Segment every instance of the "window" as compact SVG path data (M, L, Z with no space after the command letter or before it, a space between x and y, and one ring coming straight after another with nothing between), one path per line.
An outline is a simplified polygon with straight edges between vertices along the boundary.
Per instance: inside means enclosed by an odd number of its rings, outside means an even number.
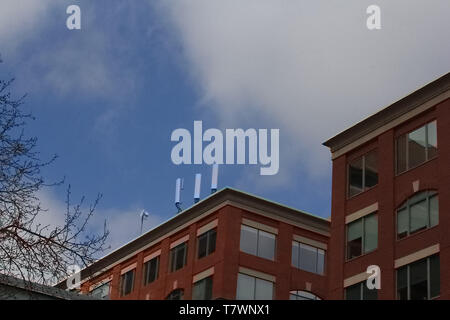
M209 255L215 251L216 243L216 230L214 229L202 234L197 238L198 248L198 256L199 260L201 258Z
M194 283L193 287L192 298L194 300L211 300L212 298L213 277L211 276L210 276Z
M110 291L110 281L100 285L94 289L90 292L90 295L96 298L103 299L109 299Z
M348 196L351 197L360 193L368 189L373 187L378 184L377 156L377 151L371 151L365 155L356 159L351 161L348 166Z
M166 300L183 300L184 293L183 289L174 289L166 298Z
M363 217L357 220L352 222L347 225L347 259L351 259L372 251L377 248L378 236L378 227L377 214L374 213Z
M397 138L396 143L396 167L397 175L401 173L417 166L437 156L437 134L436 121L433 121L407 134L405 134Z
M361 282L348 287L345 290L345 299L348 300L377 300L378 298L378 290L376 289L369 289L367 286L366 281Z
M175 247L170 250L170 271L173 272L178 270L182 268L186 265L187 257L187 242L185 242Z
M325 251L309 245L293 241L292 244L292 265L297 268L310 272L320 274L324 274L324 265Z
M439 255L433 255L433 256L426 258L402 267L397 270L397 298L400 300L428 300L439 296L440 292L440 262Z
M267 259L274 260L275 255L276 235L260 230L245 225L241 225L240 246L240 250L246 253L258 256Z
M312 293L305 291L290 291L290 300L321 300L320 298Z
M274 286L273 282L250 276L242 273L238 273L238 280L236 298L238 300L273 300L273 294Z
M120 284L120 296L125 296L131 293L133 289L134 285L135 268L121 275Z
M438 196L435 191L426 191L417 194L407 200L405 204L397 210L397 238L400 239L417 232L434 226L439 223L439 213Z
M148 261L144 264L144 285L146 285L153 282L158 278L159 268L159 256L156 257Z

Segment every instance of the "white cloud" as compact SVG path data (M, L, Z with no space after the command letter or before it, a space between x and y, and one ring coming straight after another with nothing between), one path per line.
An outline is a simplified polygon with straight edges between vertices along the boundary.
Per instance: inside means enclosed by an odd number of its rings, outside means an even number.
M281 166L304 166L310 174L328 172L324 167L329 166L328 150L320 145L324 140L448 71L450 67L450 44L446 40L450 26L448 15L450 4L448 0L434 1L432 6L421 1L378 1L382 11L382 31L369 31L366 27L366 11L369 1L349 1L345 3L325 1L283 1L255 0L241 1L182 0L161 3L162 11L169 17L183 47L187 69L199 87L203 107L212 109L226 126L242 125L242 119L253 125L259 120L280 125L281 148L285 148L284 156L291 159L280 158ZM281 173L288 168L279 167Z

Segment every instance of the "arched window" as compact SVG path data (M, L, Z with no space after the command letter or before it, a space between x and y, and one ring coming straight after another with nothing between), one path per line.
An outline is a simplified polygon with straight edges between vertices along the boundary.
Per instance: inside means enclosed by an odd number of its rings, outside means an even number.
M314 294L310 292L298 290L294 291L290 291L290 300L321 300L319 297Z
M437 225L439 221L439 216L438 195L436 191L425 191L414 195L405 202L397 211L397 238L401 239L417 232Z
M184 290L182 289L174 289L166 298L166 300L183 300Z

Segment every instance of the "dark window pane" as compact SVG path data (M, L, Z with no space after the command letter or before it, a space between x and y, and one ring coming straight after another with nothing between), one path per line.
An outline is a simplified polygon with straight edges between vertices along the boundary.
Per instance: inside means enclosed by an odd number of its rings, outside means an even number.
M317 273L320 274L324 274L324 270L325 256L325 251L320 249L318 249L317 269Z
M292 246L292 265L297 268L299 268L299 243L295 241L293 241Z
M430 258L430 298L432 298L436 297L440 295L440 260L439 255L435 255L431 257Z
M428 300L427 273L427 263L426 259L419 261L414 263L410 265L410 300Z
M171 250L171 270L172 272L180 269L184 267L186 263L187 249L187 243L185 242L172 249Z
M401 173L407 170L406 155L406 135L402 135L404 136L400 136L397 140L397 148L396 146L397 155L396 159L397 161L397 165L396 167L397 173Z
M374 288L375 289L369 289L366 284L366 282L364 282L362 283L363 289L363 300L377 300L378 298L378 290Z
M207 250L208 255L213 253L214 251L215 253L216 245L216 241L217 233L215 229L208 232L208 252Z
M121 276L121 296L123 296L127 295L131 293L133 289L134 278L134 274L135 270L134 269L132 270L127 272Z
M181 289L177 289L173 291L167 296L166 300L182 300L184 295L184 291Z
M412 168L426 161L426 147L425 126L424 126L408 134L408 150L409 168Z
M377 153L378 152L374 151L369 153L365 156L365 188L370 188L376 185L377 185L378 181L377 158Z
M304 244L300 244L300 269L307 271L316 273L317 271L317 249L311 246Z
M362 157L352 161L349 165L349 178L348 176L349 182L349 196L352 196L357 194L363 191L363 162Z
M428 159L430 159L436 156L437 154L437 136L436 121L433 121L427 125L428 135Z
M410 211L410 216L411 222L410 220L411 229L410 233L413 233L427 228L428 224L428 212L427 203L426 199L419 202L412 205L411 204Z
M207 244L208 240L207 233L205 233L198 237L198 258L201 258L206 256L207 254Z
M348 259L359 256L362 254L362 220L360 219L349 224L347 228L347 255Z
M146 262L144 266L144 275L145 277L144 284L148 284L156 280L158 276L159 262L159 257L156 257Z
M399 239L406 237L408 235L409 225L408 212L407 208L403 208L397 212L397 234Z
M345 296L346 300L361 300L361 283L360 283L353 285L346 288L345 291Z
M430 225L431 227L439 224L439 212L438 195L434 195L429 199L430 211Z
M244 225L241 226L240 245L240 250L243 252L254 255L257 255L257 250L258 234L257 229L252 228Z
M373 214L364 218L364 230L365 234L364 241L364 252L366 253L374 250L377 248L378 236L378 226L377 215Z
M212 277L208 277L208 278L203 279L195 283L194 283L192 296L193 300L210 300L212 297L212 281L213 283Z
M397 299L402 300L408 300L407 290L407 266L400 268L397 271Z
M276 239L275 235L259 230L258 233L258 256L266 259L273 260L274 260L275 254L275 245Z

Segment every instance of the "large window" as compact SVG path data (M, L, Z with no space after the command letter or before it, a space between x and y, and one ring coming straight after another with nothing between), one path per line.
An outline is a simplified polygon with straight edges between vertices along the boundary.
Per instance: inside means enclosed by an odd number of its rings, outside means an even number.
M310 292L298 290L299 291L290 291L290 300L321 300L319 297Z
M421 164L430 159L434 158L437 154L437 134L436 121L433 121L407 134L405 134L397 138L396 143L396 167L397 175Z
M146 285L153 282L158 278L159 268L159 256L156 257L148 261L144 264L144 285Z
M309 245L293 241L292 244L292 265L297 268L310 272L319 274L323 274L324 272L325 251Z
M351 286L350 286L345 289L345 299L348 300L377 300L378 298L378 290L376 289L369 289L367 286L366 281L364 281Z
M351 259L372 251L376 249L378 244L378 223L377 214L373 213L352 222L347 225L347 259Z
M402 267L397 270L397 298L401 300L428 300L440 296L440 262L439 255L435 255Z
M236 298L238 300L272 300L273 298L274 285L273 282L250 276L245 274L239 273L238 278Z
M96 298L103 299L109 299L110 293L110 283L111 283L110 281L100 285L93 289L90 293L90 295Z
M400 239L417 232L434 226L439 223L439 213L438 196L435 191L426 191L415 195L406 201L404 205L397 210L397 238Z
M241 225L240 246L240 250L246 253L258 256L270 260L274 260L275 256L276 238L274 234L270 233L250 227L245 225Z
M213 278L214 277L210 276L194 283L193 288L192 295L192 299L195 300L211 300L212 298Z
M361 157L360 157L349 162L348 169L348 196L351 197L360 193L368 189L373 187L378 184L377 154L378 153L374 150Z
M198 246L198 257L199 259L203 257L207 256L214 252L216 247L216 230L214 229L200 235L197 240Z
M134 285L135 269L133 269L121 275L120 284L120 294L121 296L125 296L131 293L133 290Z
M185 242L175 247L170 250L170 271L173 272L178 270L182 268L186 265L187 259L187 242Z

